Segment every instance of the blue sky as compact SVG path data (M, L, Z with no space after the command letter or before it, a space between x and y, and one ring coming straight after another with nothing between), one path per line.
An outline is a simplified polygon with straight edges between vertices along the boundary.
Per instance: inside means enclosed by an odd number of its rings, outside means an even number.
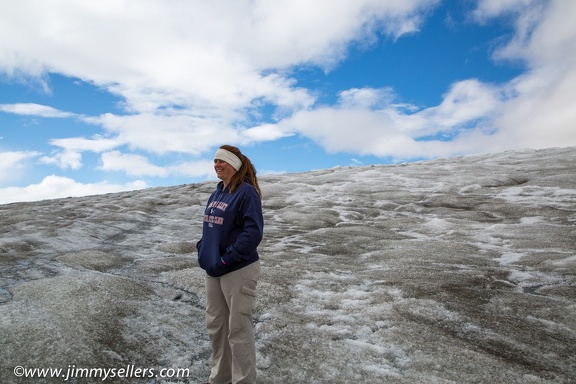
M518 149L576 146L576 29L572 19L576 12L576 2L559 0L481 0L477 1L391 0L219 0L209 2L188 0L102 0L94 3L71 0L0 2L0 203L104 193L215 180L211 158L218 145L238 145L253 161L260 175L347 166L392 163Z

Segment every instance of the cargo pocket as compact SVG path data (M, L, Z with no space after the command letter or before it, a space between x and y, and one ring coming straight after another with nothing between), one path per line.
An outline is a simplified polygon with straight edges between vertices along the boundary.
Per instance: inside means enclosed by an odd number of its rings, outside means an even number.
M247 315L251 315L254 305L256 297L256 281L247 281L248 285L242 286L241 291L242 295L241 296L240 304L238 310L239 312Z

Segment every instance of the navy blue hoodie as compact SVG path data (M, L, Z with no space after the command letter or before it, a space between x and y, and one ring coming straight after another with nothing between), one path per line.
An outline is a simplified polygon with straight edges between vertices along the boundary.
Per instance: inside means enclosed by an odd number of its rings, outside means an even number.
M238 186L234 192L230 193L228 188L224 188L223 182L219 182L215 191L211 194L206 207L203 222L203 232L202 237L196 246L198 253L198 263L210 276L217 277L239 269L258 260L257 247L262 240L263 228L262 201L257 191L250 183L245 182Z

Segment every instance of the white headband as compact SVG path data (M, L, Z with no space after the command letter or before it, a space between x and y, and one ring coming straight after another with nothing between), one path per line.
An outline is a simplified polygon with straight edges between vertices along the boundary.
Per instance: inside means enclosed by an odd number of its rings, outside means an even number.
M222 160L228 163L229 164L238 172L242 165L242 163L238 156L237 156L233 153L227 150L220 148L216 151L214 158L217 159Z

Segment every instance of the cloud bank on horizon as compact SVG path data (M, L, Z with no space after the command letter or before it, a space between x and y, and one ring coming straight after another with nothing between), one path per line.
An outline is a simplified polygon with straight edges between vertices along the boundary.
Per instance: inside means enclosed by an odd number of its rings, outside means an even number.
M557 0L481 0L468 3L458 23L484 28L504 24L511 32L489 43L492 65L521 67L516 76L500 82L483 81L480 77L461 78L444 85L435 102L424 105L408 100L394 84L368 83L361 86L334 86L332 99L318 83L347 62L379 48L385 40L391 47L426 33L426 22L443 6L446 25L454 23L452 7L464 7L450 2L419 0L308 1L304 0L215 1L171 0L104 0L92 3L67 0L23 1L0 3L0 89L26 89L43 103L6 92L0 99L0 203L108 192L154 186L157 179L184 180L204 179L213 175L211 157L214 149L224 143L255 148L266 143L269 151L287 138L298 138L303 144L312 143L325 152L408 160L517 149L576 146L576 35L576 2ZM67 102L59 101L54 76L71 81ZM89 92L84 106L75 92ZM264 165L279 170L287 167L279 162ZM96 105L97 98L108 96L108 104Z

